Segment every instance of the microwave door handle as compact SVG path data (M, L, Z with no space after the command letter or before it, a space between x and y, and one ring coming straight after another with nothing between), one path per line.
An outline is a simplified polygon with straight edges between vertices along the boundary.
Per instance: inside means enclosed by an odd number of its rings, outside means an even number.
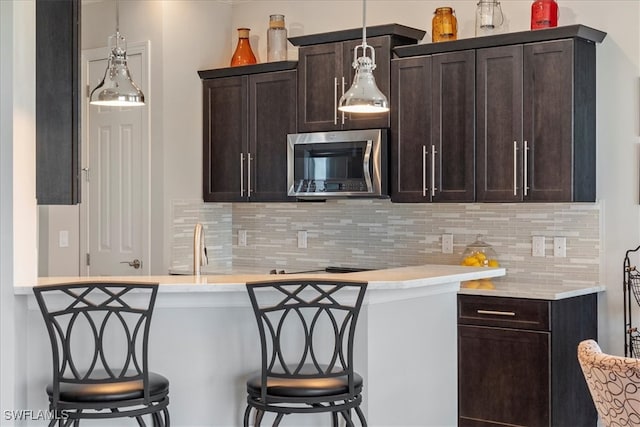
M373 144L372 140L367 140L366 148L365 149L363 166L364 172L364 176L367 187L368 192L373 192L373 187L371 179L371 168L370 170L371 160L372 144Z

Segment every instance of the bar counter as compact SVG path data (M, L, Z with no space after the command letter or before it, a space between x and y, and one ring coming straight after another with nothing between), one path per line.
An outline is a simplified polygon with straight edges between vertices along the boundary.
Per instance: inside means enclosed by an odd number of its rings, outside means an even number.
M150 335L150 367L170 379L170 413L173 426L241 426L246 399L246 378L259 368L259 337L245 286L246 282L272 280L319 279L365 281L369 283L356 334L356 369L365 379L363 407L369 426L434 426L457 425L457 366L456 297L461 281L505 276L505 268L479 268L443 265L417 266L349 273L319 273L279 275L259 274L137 276L123 277L56 277L39 279L38 285L84 281L129 281L156 282L160 284ZM15 286L16 299L24 301L28 335L22 342L20 354L26 354L24 378L29 409L47 409L45 386L51 377L51 358L48 338L30 286ZM311 416L291 415L285 418L286 425L307 426L329 425L330 416ZM264 418L264 425L270 425L271 419Z

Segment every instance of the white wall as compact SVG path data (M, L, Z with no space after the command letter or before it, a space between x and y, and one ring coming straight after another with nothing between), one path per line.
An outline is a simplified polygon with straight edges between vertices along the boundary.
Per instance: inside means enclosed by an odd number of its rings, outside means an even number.
M25 373L26 369L24 355L26 346L23 320L26 313L26 307L22 304L17 304L13 292L14 283L35 283L37 260L35 178L35 3L29 0L18 2L0 2L0 53L3 59L0 66L0 173L0 340L2 344L0 354L0 408L16 409L24 406L26 399L26 386L15 372ZM3 419L2 425L13 425L12 421Z

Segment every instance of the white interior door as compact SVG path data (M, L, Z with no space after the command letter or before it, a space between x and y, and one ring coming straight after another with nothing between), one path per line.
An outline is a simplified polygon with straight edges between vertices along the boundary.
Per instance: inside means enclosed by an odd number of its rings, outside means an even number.
M81 218L81 228L85 234L83 239L85 254L81 264L86 275L99 276L117 275L121 276L149 274L149 153L148 104L143 107L101 107L89 104L87 93L85 112L83 151L83 170L85 174L83 181L83 214ZM134 81L142 90L148 103L148 49L146 44L128 45L128 65ZM84 51L86 84L92 89L101 81L106 68L108 49Z

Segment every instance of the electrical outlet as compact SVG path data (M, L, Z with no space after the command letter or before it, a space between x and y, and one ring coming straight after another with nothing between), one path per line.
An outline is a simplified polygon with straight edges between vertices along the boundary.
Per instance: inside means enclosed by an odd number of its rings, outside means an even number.
M307 248L307 231L302 230L297 232L297 238L298 248Z
M245 230L238 230L238 246L247 246L247 231Z
M532 256L537 257L544 257L545 255L545 237L543 236L533 236L532 241Z
M451 234L442 234L441 247L442 245L442 253L447 254L452 254L453 252L453 235Z
M554 237L554 242L553 240L554 248L554 257L566 257L566 237Z

